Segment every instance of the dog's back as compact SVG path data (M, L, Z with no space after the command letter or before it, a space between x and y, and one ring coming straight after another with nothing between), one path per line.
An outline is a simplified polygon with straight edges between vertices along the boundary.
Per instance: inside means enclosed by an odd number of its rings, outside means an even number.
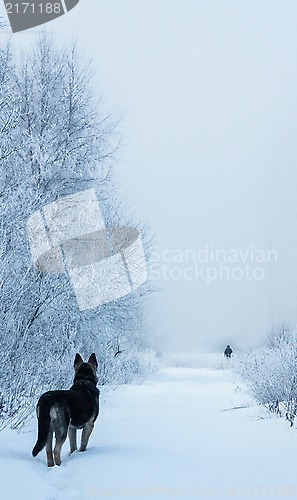
M74 363L75 375L74 382L70 390L63 390L49 391L43 394L39 400L36 408L38 421L38 439L32 451L34 457L46 446L47 461L49 466L53 466L54 462L52 452L52 443L53 433L55 433L56 440L56 444L54 452L55 464L60 465L61 461L60 456L61 448L67 437L69 431L70 447L72 453L76 448L76 429L83 429L81 451L85 451L89 437L92 431L99 412L99 391L96 386L97 382L96 370L98 365L95 354L91 355L87 363L84 363L79 354L77 354Z

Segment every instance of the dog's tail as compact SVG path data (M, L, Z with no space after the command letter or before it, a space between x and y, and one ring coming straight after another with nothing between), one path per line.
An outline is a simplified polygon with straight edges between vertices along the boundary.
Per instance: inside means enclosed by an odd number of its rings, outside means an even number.
M47 398L45 393L40 399L37 406L38 426L38 436L37 441L32 451L32 454L35 458L39 452L43 449L46 443L49 434L51 421L50 411L52 404L51 398Z

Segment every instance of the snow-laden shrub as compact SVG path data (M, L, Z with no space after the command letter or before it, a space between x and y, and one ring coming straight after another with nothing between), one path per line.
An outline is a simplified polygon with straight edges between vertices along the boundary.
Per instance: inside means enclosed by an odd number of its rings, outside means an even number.
M287 327L281 327L270 335L265 345L258 349L249 353L242 354L233 366L236 372L244 379L251 394L258 403L263 405L271 411L275 412L282 416L284 413L292 425L297 409L297 331Z
M116 385L129 383L136 380L140 377L142 377L157 370L159 366L158 360L155 351L151 349L139 350L135 348L131 348L127 352L123 352L106 360L104 365L101 366L105 368L100 370L99 377L101 385Z

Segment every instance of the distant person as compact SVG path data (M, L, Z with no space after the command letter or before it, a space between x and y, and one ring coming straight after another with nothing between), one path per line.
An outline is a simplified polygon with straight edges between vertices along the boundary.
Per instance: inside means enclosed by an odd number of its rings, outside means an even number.
M224 350L224 354L226 358L231 358L231 356L233 352L233 351L230 346L231 345L227 345L226 349Z

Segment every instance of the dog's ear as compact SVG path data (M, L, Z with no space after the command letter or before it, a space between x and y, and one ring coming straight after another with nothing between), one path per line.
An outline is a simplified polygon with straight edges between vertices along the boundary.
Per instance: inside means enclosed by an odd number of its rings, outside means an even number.
M88 363L92 366L93 370L97 371L98 365L95 353L92 353L90 357L89 358Z
M77 371L79 367L80 367L83 362L83 360L79 353L76 353L75 359L74 362L74 370Z

